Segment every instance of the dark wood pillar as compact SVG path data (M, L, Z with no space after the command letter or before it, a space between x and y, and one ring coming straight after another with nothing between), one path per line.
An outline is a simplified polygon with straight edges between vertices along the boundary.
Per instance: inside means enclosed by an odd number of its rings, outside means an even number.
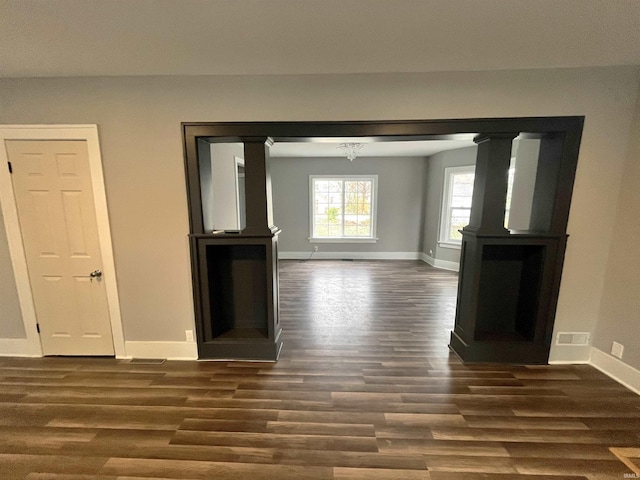
M557 262L564 250L561 236L552 232L528 232L511 232L504 227L505 206L512 145L516 133L480 135L475 139L478 149L473 197L469 225L463 229L458 296L455 326L450 343L450 348L466 362L546 363L550 347L555 301L551 285L555 286L559 276ZM557 152L562 150L562 139L550 139L541 148L539 170L536 185L536 192L539 211L533 215L533 225L550 224L558 179Z
M580 140L579 136L571 136L558 132L554 132L542 136L540 140L540 148L531 216L530 230L538 232L547 232L559 234L564 234L568 220L572 191L573 180L575 173Z
M472 205L469 224L464 230L480 233L503 233L507 231L504 226L505 208L508 183L508 174L512 149L512 142L518 133L479 135L474 140L478 145Z
M244 139L245 170L246 212L246 227L242 233L249 235L266 235L274 232L278 229L273 225L272 195L270 171L270 159L269 150L273 143L271 139L267 137Z

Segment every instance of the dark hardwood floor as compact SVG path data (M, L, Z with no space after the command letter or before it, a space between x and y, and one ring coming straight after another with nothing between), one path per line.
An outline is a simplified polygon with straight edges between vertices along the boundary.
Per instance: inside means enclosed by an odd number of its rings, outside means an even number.
M62 358L26 359L0 357L0 478L39 480L133 479L300 480L311 479L362 480L475 480L482 479L515 480L622 479L640 475L640 397L589 366L544 366L464 365L446 349L455 311L456 275L415 261L281 262L281 316L285 344L278 363L168 362L161 365L142 365L114 359Z

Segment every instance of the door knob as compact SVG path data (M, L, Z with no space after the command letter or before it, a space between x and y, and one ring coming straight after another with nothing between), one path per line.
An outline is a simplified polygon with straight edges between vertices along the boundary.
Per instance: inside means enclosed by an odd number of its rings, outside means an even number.
M93 278L99 278L103 275L102 274L101 270L97 269L89 274L90 277Z

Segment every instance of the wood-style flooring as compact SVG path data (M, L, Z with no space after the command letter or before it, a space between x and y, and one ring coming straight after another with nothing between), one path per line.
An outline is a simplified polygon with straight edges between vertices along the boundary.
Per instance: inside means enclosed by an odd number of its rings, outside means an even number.
M281 319L285 345L278 363L206 362L167 362L161 365L144 365L106 358L0 358L0 478L38 480L135 479L290 480L480 480L559 480L640 478L640 397L589 366L545 366L463 365L446 346L454 317L457 276L416 261L281 262Z

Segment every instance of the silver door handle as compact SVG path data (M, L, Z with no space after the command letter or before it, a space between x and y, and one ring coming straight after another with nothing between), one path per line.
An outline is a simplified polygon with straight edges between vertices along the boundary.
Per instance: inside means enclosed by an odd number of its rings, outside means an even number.
M103 275L102 274L101 270L97 269L89 274L90 277L93 278L99 278Z

